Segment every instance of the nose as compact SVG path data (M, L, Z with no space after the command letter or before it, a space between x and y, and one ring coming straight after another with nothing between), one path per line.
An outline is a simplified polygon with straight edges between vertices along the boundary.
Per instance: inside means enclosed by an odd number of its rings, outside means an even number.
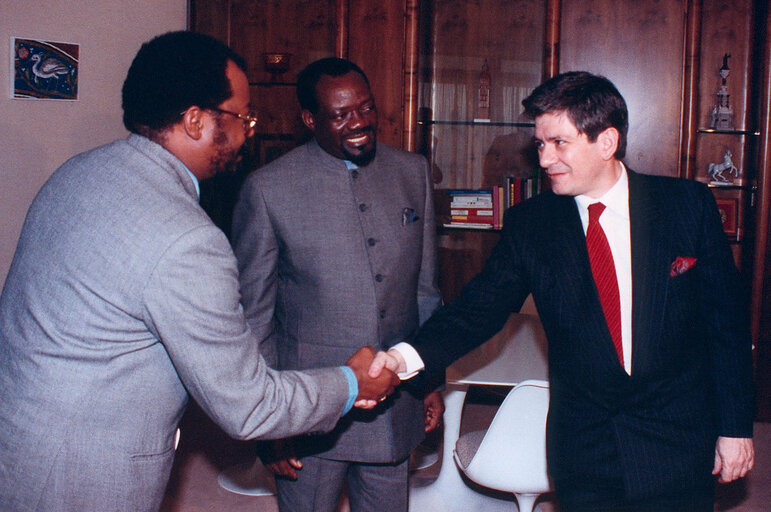
M545 169L549 167L558 161L557 155L555 150L551 144L545 144L540 147L538 151L539 159L539 163L541 167Z
M363 127L370 125L369 124L367 116L364 115L357 109L351 111L350 115L350 119L347 124L350 129L357 129Z

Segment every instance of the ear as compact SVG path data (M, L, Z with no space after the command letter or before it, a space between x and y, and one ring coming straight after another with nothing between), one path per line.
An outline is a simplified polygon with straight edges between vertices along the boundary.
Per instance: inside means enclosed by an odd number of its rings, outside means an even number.
M618 148L619 138L619 133L615 127L609 127L599 134L597 139L600 149L602 158L605 160L609 160L613 158Z
M182 126L186 134L194 140L198 140L203 136L204 121L203 117L204 111L197 106L190 106L184 113L182 119Z
M312 113L308 110L301 110L301 118L305 126L311 130L311 131L315 131L315 119Z

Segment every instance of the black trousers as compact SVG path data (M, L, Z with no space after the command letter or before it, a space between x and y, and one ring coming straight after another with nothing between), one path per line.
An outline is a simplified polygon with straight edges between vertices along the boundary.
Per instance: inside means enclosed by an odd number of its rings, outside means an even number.
M628 499L625 495L623 484L620 479L598 485L595 483L582 488L573 487L569 490L562 489L555 483L560 512L714 512L714 485L706 485L698 488L684 489L671 494L667 494L640 499Z

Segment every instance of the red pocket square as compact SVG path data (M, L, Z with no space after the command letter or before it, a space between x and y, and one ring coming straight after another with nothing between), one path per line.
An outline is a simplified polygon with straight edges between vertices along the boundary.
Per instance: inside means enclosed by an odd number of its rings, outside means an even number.
M682 274L686 272L696 264L698 258L690 257L677 257L672 263L670 269L670 277L675 277Z

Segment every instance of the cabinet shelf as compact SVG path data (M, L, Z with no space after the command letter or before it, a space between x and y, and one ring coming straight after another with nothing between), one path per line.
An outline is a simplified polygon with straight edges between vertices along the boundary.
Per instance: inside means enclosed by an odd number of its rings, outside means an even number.
M760 136L760 132L751 130L725 130L709 128L701 128L697 129L697 133L712 134L718 134L741 135Z
M474 120L466 121L440 120L422 120L417 122L420 125L451 125L474 126L495 126L518 127L535 127L534 123L530 122L507 122L485 121Z
M707 184L708 188L715 190L741 190L756 191L758 188L754 185L730 184L718 184L709 182Z

